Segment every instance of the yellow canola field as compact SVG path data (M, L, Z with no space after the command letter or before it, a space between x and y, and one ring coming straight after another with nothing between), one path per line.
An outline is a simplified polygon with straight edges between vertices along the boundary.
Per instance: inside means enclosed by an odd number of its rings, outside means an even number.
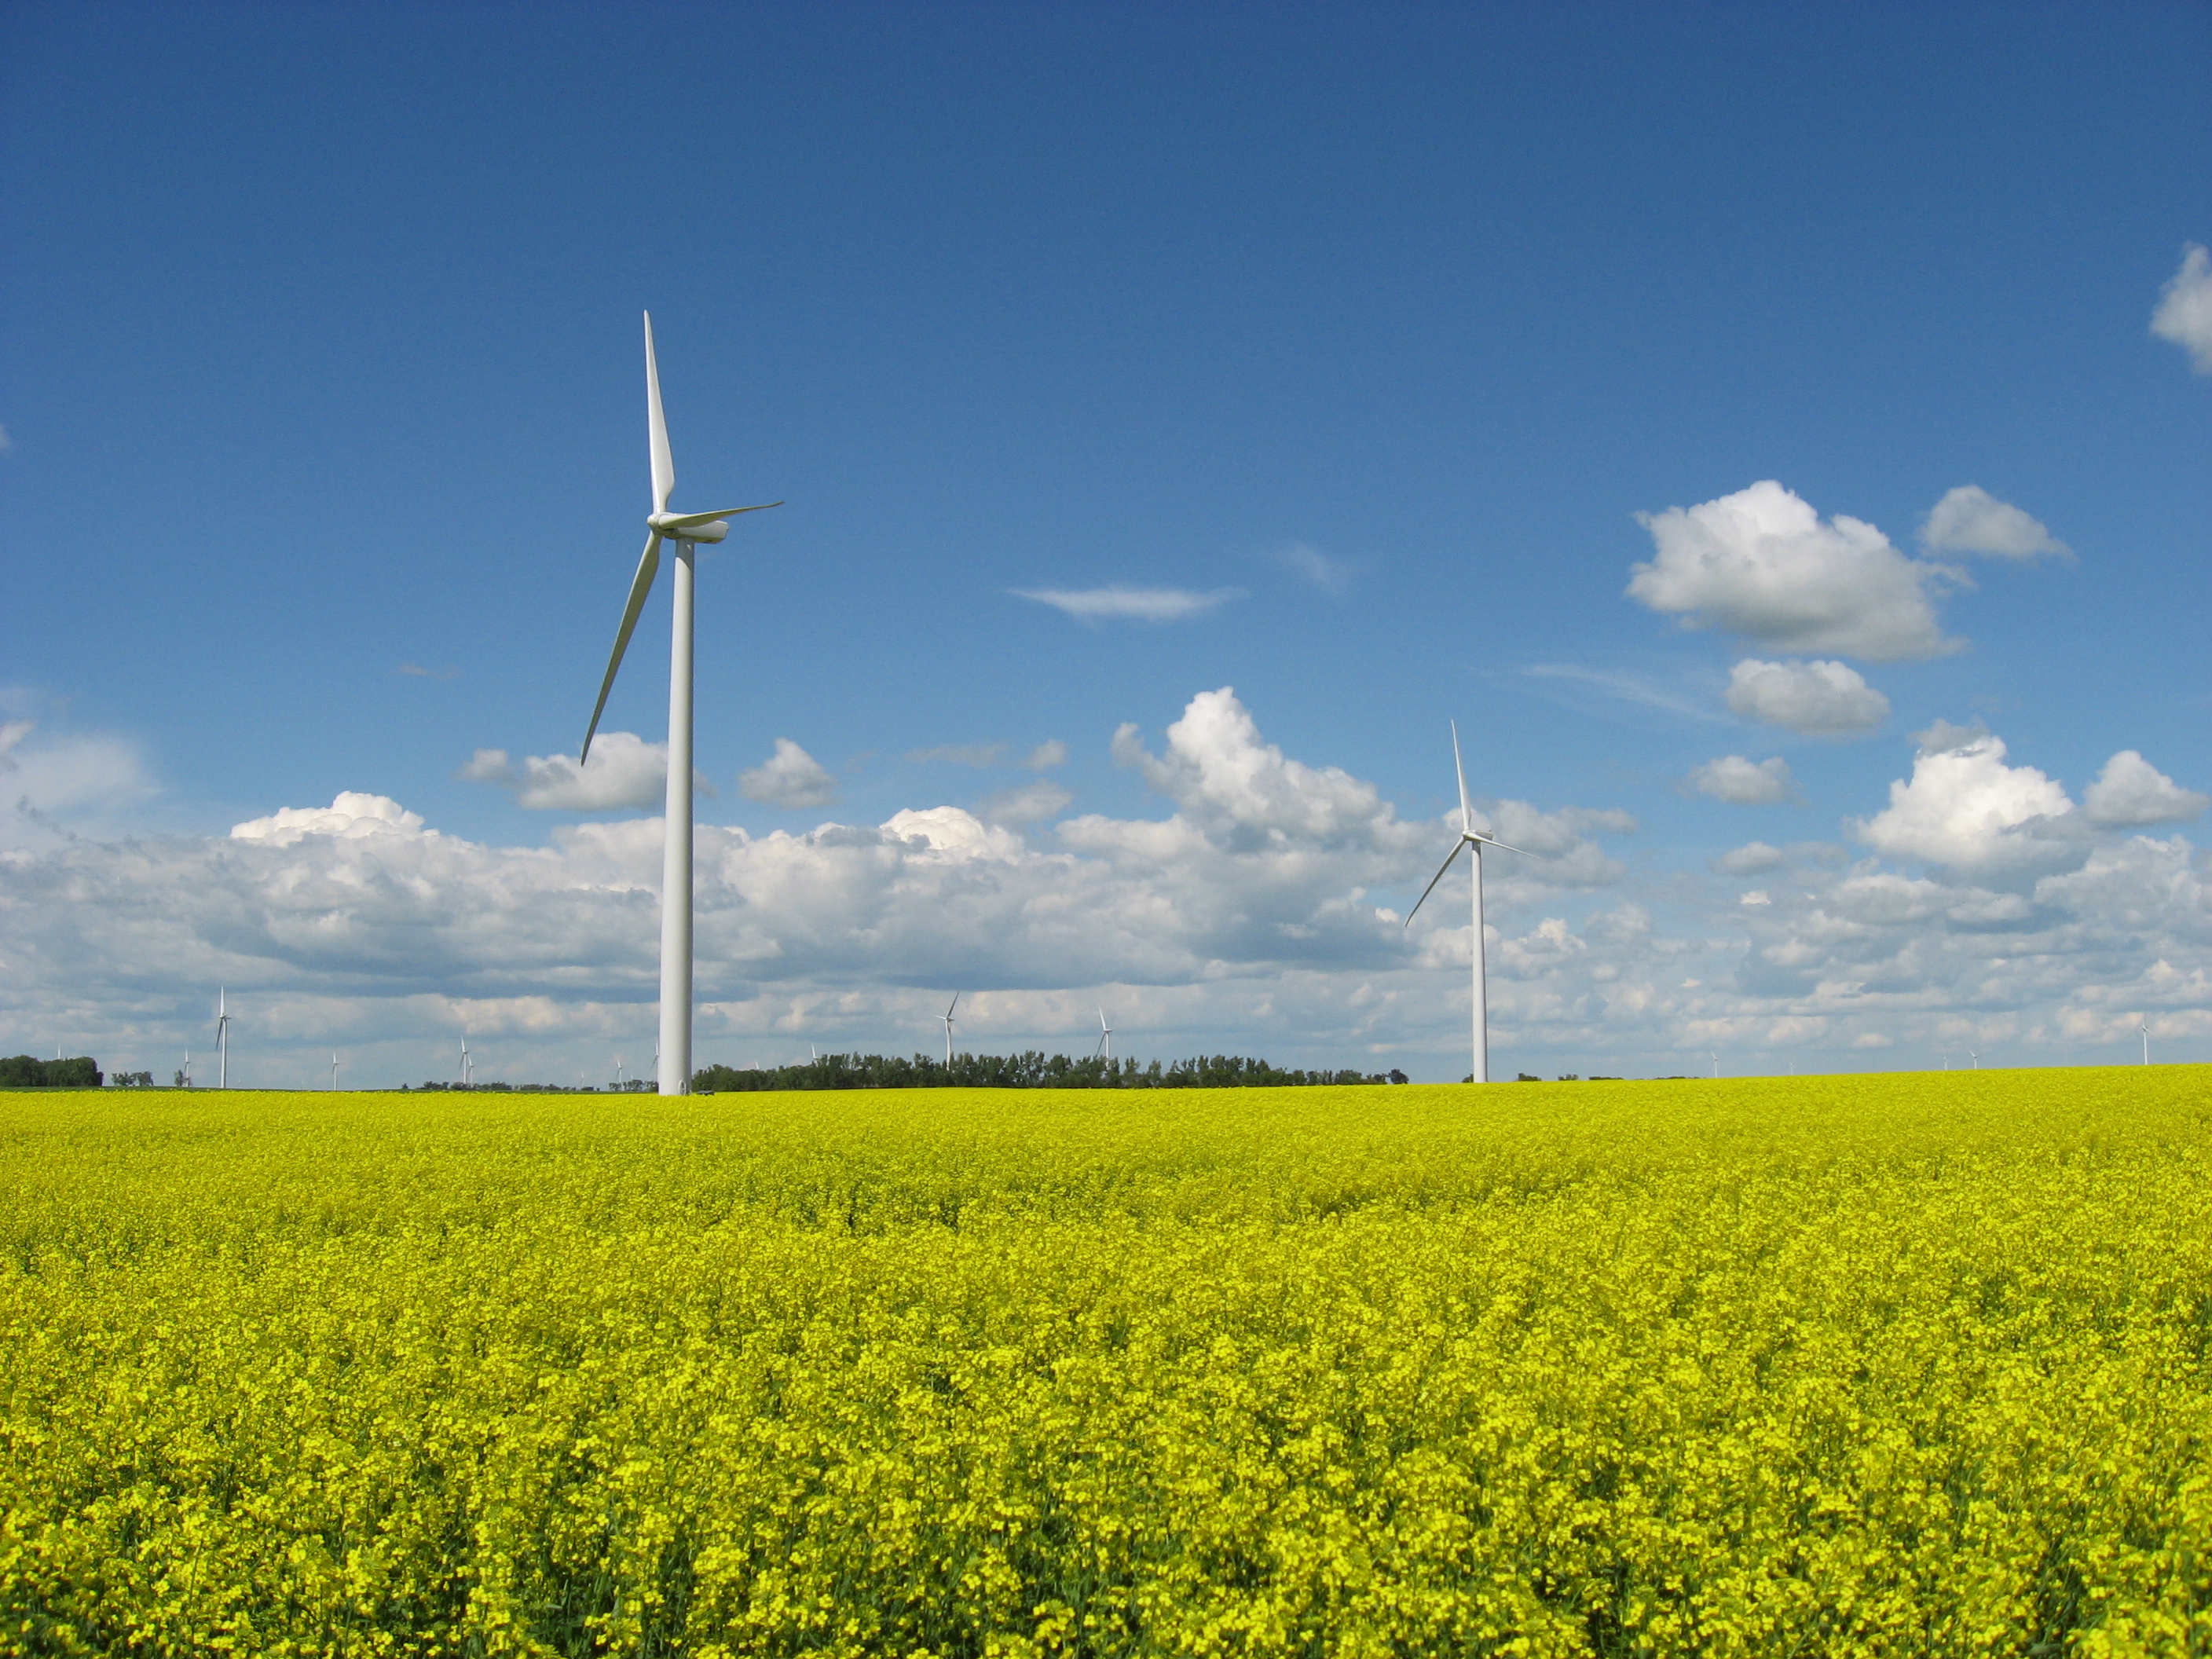
M656 1097L172 1092L1 1096L0 1651L47 1654L1950 1655L2212 1652L2212 1075L2199 1066L1822 1079L1128 1093L935 1091Z

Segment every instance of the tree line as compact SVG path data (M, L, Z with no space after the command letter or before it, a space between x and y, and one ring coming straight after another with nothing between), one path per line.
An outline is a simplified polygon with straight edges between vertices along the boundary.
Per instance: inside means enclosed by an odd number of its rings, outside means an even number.
M0 1059L0 1088L13 1089L46 1087L78 1088L98 1088L103 1085L104 1077L94 1059L88 1056L44 1060L26 1054Z
M831 1089L952 1087L1153 1089L1404 1083L1405 1073L1276 1068L1262 1059L1229 1055L1197 1056L1166 1064L1094 1056L1079 1059L1032 1050L1013 1054L959 1054L949 1063L920 1053L909 1058L859 1054L823 1055L807 1062L751 1071L714 1064L694 1074L694 1092Z

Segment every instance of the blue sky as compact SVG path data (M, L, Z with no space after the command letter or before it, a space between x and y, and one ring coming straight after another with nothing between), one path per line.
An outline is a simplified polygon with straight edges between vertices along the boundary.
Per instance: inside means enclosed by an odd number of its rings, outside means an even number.
M1737 1071L1931 1065L1975 1045L2015 1064L2124 1059L2145 1018L2165 1058L2212 1058L2212 931L2196 793L2212 787L2206 567L2211 384L2184 250L2212 240L2212 16L2203 8L112 8L19 5L0 18L0 496L10 806L0 880L0 1048L65 1047L167 1073L221 980L241 998L240 1073L290 1084L335 1042L367 1083L429 1076L461 1029L515 1077L592 1070L652 1039L651 806L528 807L539 761L580 741L647 510L638 311L654 311L684 509L785 497L702 560L701 821L731 830L723 933L702 915L702 1060L928 1044L930 999L967 987L976 1047L1056 1046L1103 999L1133 1053L1236 1048L1292 1061L1464 1071L1464 909L1386 939L1445 847L1450 718L1497 823L1534 813L1560 857L1493 894L1498 1069L1674 1072L1720 1048ZM608 708L640 772L601 791L643 803L665 719L665 592ZM1178 620L1079 619L1024 592L1194 595ZM543 886L597 896L590 920L514 945ZM1811 531L1745 530L1746 490L1771 479L1804 505ZM230 831L346 793L391 801L295 834ZM1771 573L1837 591L1792 623L1753 591ZM874 876L842 869L826 823L876 834ZM784 739L820 769L756 775Z

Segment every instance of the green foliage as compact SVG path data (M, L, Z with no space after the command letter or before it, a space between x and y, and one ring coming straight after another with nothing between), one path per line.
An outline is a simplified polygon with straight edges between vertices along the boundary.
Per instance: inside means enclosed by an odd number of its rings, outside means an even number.
M43 1060L26 1054L0 1058L0 1089L13 1090L46 1088L88 1089L102 1087L103 1075L91 1056Z
M932 1090L696 1097L513 1094L0 1095L0 1653L344 1655L1918 1655L2202 1653L2212 1648L2212 1081L2200 1066L1616 1085L1093 1092Z
M711 1092L758 1091L905 1088L1132 1089L1310 1086L1377 1084L1390 1080L1388 1074L1277 1069L1264 1060L1230 1055L1200 1056L1169 1064L1093 1056L1078 1059L1033 1050L1011 1055L956 1054L950 1064L918 1053L910 1059L860 1054L823 1055L808 1063L753 1071L714 1065L694 1073L694 1089Z

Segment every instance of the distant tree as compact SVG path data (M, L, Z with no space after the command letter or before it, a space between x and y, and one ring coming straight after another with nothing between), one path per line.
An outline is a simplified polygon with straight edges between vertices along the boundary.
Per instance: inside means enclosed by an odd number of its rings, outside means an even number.
M1393 1067L1387 1075L1389 1082L1394 1085L1401 1085L1410 1083L1409 1076L1399 1069Z
M60 1058L48 1062L26 1054L0 1058L0 1088L64 1087L68 1088L98 1088L103 1084L103 1075L92 1057Z
M1518 1073L1516 1080L1522 1082L1539 1082L1542 1080L1540 1077L1522 1072Z

